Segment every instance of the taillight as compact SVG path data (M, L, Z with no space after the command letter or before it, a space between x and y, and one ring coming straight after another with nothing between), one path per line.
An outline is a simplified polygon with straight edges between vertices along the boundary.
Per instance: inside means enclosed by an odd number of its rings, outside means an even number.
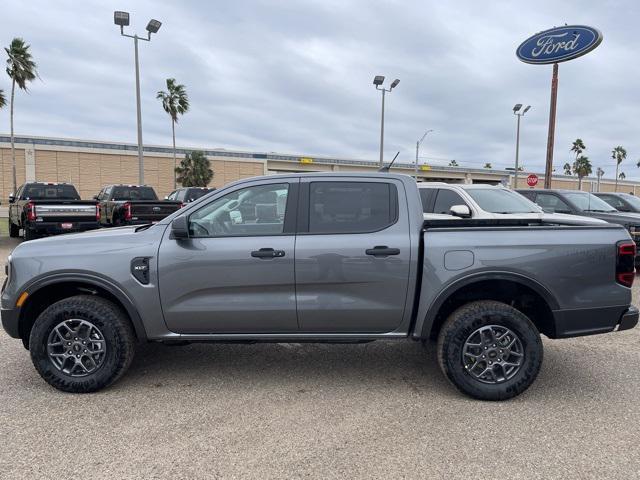
M101 219L101 208L99 204L97 204L96 207L96 221L98 221L98 223Z
M35 205L33 202L29 202L26 206L27 212L27 219L30 221L36 221Z
M635 265L636 247L635 243L625 241L617 243L616 279L617 282L622 285L628 287L632 287L635 277Z
M127 202L124 204L125 220L131 220L132 218L131 203Z

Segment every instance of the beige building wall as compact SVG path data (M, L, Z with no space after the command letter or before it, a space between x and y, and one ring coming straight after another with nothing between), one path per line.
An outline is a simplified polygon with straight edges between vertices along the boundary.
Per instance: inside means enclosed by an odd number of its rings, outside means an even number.
M18 186L27 181L67 182L75 185L83 199L90 199L99 192L104 185L117 183L134 184L138 182L138 168L137 155L117 153L99 153L65 150L32 149L35 166L33 178L25 178L25 148L16 148L17 178ZM211 185L218 188L230 182L245 178L264 174L264 163L239 160L221 160L210 158L214 175ZM144 159L145 171L145 183L153 187L161 199L173 190L173 157L158 155L159 156L145 155ZM3 147L0 151L1 159L0 200L6 206L6 200L12 191L11 150Z

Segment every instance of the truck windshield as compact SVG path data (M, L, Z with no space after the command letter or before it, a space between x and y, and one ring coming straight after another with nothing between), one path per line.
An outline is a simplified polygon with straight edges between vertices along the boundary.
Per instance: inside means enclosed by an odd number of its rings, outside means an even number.
M186 196L185 201L190 202L197 200L211 191L211 189L205 188L194 188L188 190Z
M158 200L157 196L152 187L128 186L118 186L114 188L112 199L116 201L129 200Z
M80 200L80 197L73 185L49 184L33 184L31 185L27 185L23 193L23 199L28 200L47 200L51 199L68 200Z
M469 188L465 190L479 206L483 210L487 212L501 214L530 213L541 213L541 210L534 204L519 194L503 188Z
M593 194L586 192L571 192L569 193L565 193L566 198L581 210L589 212L614 212L617 211L603 200Z

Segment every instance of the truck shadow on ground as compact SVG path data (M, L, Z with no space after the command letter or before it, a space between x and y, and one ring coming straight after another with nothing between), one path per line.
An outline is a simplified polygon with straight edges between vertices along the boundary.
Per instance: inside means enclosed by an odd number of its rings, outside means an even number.
M447 381L441 372L436 359L435 343L403 342L398 341L350 345L322 344L198 344L171 347L158 344L149 344L141 346L128 374L121 381L129 388L136 388L137 384L156 387L186 385L210 386L224 384L243 385L247 388L277 386L298 386L303 389L310 385L325 388L381 389L393 388L420 395L434 395L460 399L461 394ZM587 391L595 395L606 388L607 371L584 369L581 361L561 348L546 348L544 363L538 379L526 395L529 399L554 395L580 395Z

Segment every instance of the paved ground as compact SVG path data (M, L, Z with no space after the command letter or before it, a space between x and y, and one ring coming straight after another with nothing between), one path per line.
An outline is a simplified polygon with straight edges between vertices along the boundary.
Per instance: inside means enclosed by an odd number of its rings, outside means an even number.
M640 474L640 351L640 329L597 337L545 342L545 362L536 384L521 397L505 403L485 403L466 399L449 386L437 368L433 352L411 342L377 343L353 346L279 345L196 345L184 347L144 346L139 352L129 373L118 384L103 392L84 396L59 393L40 380L21 344L0 331L0 352L5 366L0 372L0 478L111 478L448 478L569 479L638 478ZM9 239L0 238L0 258L4 258L9 248Z

